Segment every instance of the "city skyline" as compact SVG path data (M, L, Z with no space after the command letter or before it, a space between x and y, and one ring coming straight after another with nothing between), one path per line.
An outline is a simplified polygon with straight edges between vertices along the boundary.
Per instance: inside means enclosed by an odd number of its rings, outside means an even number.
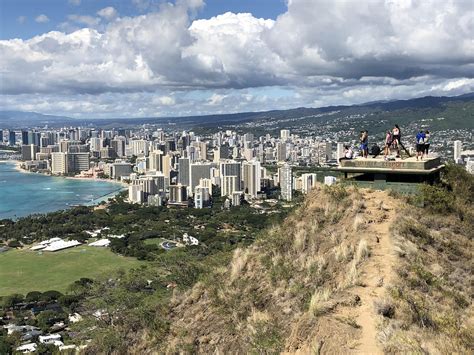
M297 0L255 2L183 0L168 3L161 1L104 1L34 2L24 0L20 6L12 1L2 2L2 38L0 45L2 60L2 84L0 88L0 106L4 109L36 112L86 118L176 116L292 108L302 106L316 107L339 104L351 104L379 100L402 99L431 95L457 95L474 91L474 81L472 77L473 49L472 7L470 1L447 1L405 2L383 1L359 3Z

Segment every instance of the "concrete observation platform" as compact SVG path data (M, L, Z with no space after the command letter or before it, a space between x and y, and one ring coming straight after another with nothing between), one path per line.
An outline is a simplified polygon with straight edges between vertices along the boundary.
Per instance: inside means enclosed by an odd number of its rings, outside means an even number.
M421 184L425 183L432 184L440 180L440 173L444 167L439 157L432 157L417 161L415 157L403 158L397 158L394 160L385 160L383 156L375 158L370 157L366 158L359 157L351 160L342 160L339 167L334 168L335 171L344 174L344 179L348 182L354 182L361 185L381 189L386 189L388 188L408 192L413 192Z
M372 158L363 158L359 157L351 160L342 160L339 167L335 170L346 173L365 173L369 172L378 173L414 174L431 174L445 167L442 165L439 157L427 158L423 160L418 160L414 157L404 158L406 159L397 158L394 160L386 160L382 157Z

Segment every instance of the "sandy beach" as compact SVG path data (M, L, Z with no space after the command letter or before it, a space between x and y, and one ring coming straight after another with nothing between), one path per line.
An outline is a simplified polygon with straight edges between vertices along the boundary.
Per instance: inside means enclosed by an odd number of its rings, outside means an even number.
M17 160L10 160L5 162L8 163L15 164L15 170L22 173L39 174L45 175L48 176L62 178L66 179L79 180L89 181L100 182L105 182L119 184L123 186L123 187L127 187L130 185L122 181L119 181L111 179L106 179L83 177L64 176L58 175L54 175L37 172L32 172L21 168L22 162Z

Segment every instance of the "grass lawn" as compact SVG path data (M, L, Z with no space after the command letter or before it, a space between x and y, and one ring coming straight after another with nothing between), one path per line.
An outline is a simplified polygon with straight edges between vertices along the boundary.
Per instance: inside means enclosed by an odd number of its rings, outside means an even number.
M133 258L121 257L105 248L82 246L77 247L52 253L27 250L12 250L0 254L0 296L15 293L20 293L24 294L30 291L39 291L56 290L64 292L69 284L82 277L93 278L105 273L122 268L129 268L138 266L141 262Z
M165 239L161 238L152 238L150 239L146 239L144 240L144 244L151 245L155 245L160 246L163 241L164 243Z

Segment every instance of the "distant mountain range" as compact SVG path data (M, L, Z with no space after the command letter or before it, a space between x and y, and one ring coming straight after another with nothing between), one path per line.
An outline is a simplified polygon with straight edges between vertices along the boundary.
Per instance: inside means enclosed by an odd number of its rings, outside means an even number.
M80 119L64 116L46 115L34 112L10 111L0 111L0 128L11 128L18 129L37 126L41 127L47 125L51 127L74 125L89 125L107 128L114 127L129 127L139 124L158 124L168 126L192 128L196 126L209 128L216 127L224 127L229 125L242 124L265 119L277 120L316 116L332 112L348 113L355 112L359 113L368 112L388 112L407 109L412 110L437 109L441 108L452 102L474 102L474 93L451 97L438 97L428 96L414 99L372 102L355 105L347 105L310 108L303 107L285 110L276 110L261 112L244 112L240 113L177 117L117 118L99 119L95 118L85 119Z

